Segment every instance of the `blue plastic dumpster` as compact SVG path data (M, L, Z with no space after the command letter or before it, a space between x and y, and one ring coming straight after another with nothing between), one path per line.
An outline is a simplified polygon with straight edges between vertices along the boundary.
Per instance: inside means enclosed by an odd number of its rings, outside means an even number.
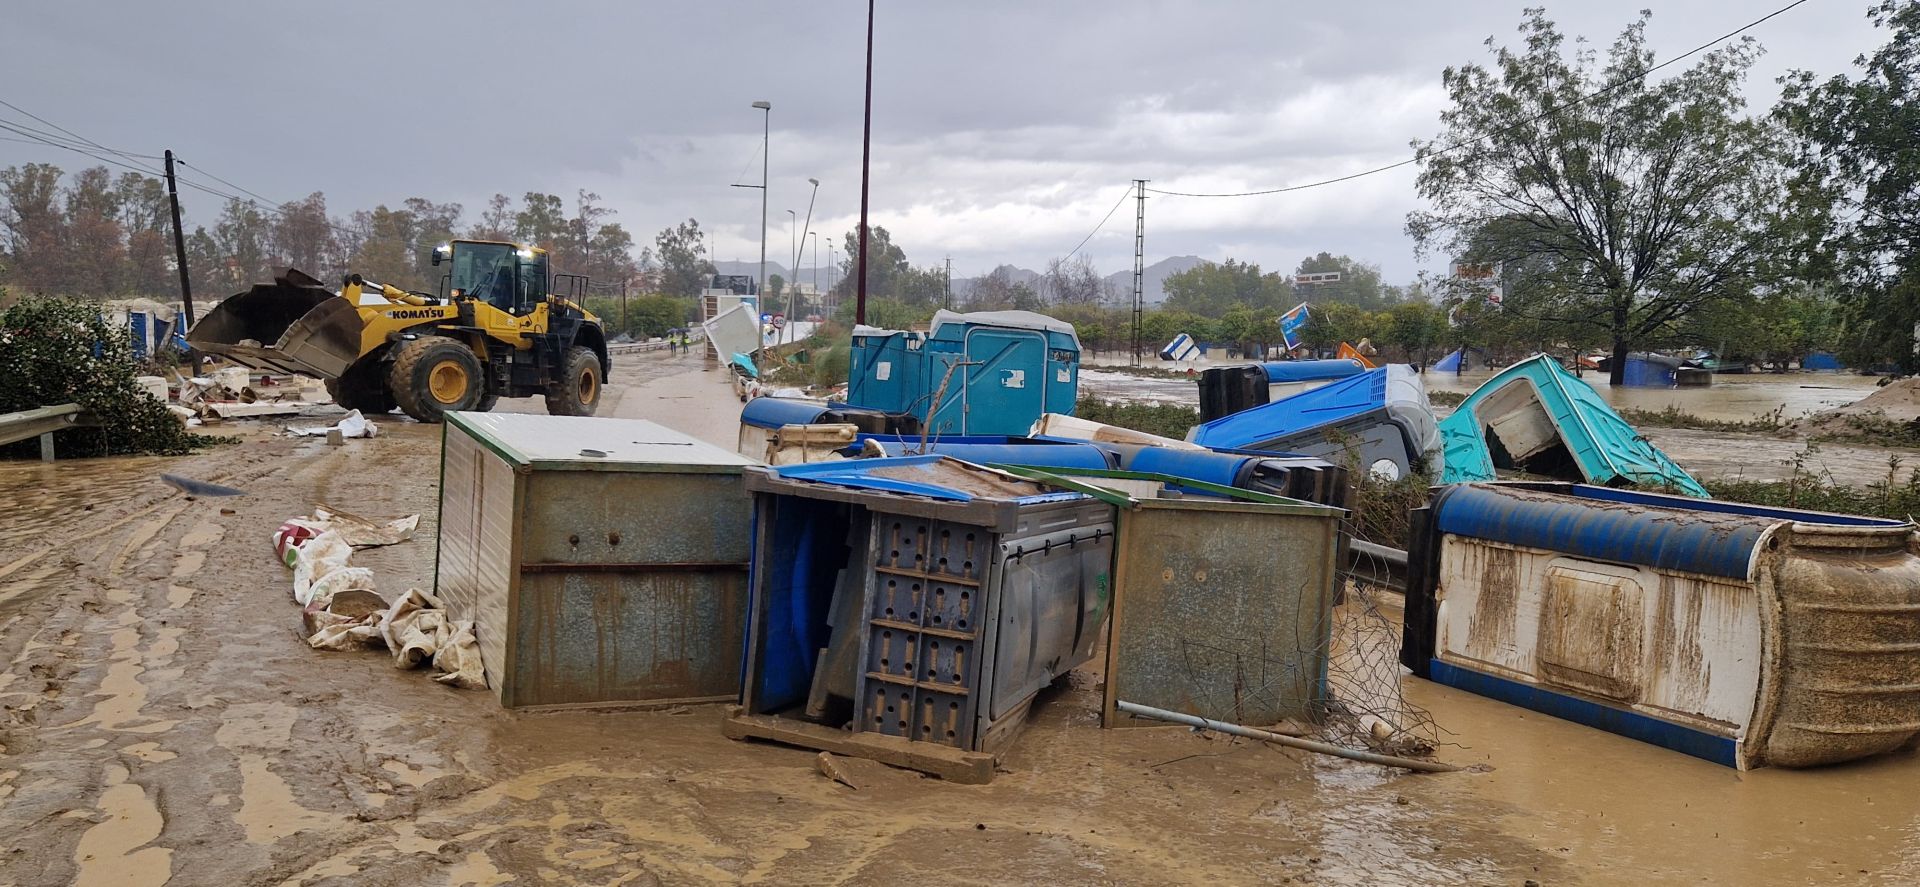
M1037 691L1089 658L1110 604L1115 513L1110 505L1084 494L1067 492L939 455L819 463L750 470L749 487L755 498L755 533L749 582L752 590L741 713L730 721L727 735L807 744L821 734L836 752L849 753L847 737L874 734L993 755L1013 737ZM804 727L762 729L777 722L801 723Z

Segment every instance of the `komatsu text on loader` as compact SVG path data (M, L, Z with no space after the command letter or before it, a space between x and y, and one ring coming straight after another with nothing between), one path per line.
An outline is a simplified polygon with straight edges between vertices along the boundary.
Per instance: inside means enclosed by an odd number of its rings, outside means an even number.
M457 240L434 250L432 265L450 265L437 295L410 292L348 275L338 295L299 270L222 301L188 332L191 347L257 369L321 378L340 407L382 414L397 406L420 422L438 422L445 412L490 410L498 398L543 395L550 414L591 416L598 405L609 361L600 319L554 291L564 281L576 295L585 291L584 277L551 274L545 250L504 242Z

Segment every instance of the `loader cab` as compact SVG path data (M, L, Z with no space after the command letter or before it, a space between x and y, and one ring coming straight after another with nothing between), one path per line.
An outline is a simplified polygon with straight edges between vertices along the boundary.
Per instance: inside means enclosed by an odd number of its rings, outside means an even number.
M445 285L452 298L470 297L517 316L523 316L545 301L548 295L550 271L548 254L545 250L502 242L457 240L437 247L432 253L432 264L436 266L446 263L452 266L445 279Z

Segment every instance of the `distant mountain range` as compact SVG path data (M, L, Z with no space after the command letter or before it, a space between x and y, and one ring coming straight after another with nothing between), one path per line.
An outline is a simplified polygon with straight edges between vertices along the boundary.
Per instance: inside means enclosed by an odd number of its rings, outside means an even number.
M1143 268L1142 281L1143 301L1149 306L1158 306L1168 298L1163 286L1167 278L1207 263L1206 259L1191 255L1165 258ZM758 276L761 270L758 262L736 261L719 261L714 264L719 274ZM1122 302L1130 298L1132 287L1132 272L1130 268L1108 275L1104 278ZM1042 277L1041 272L1004 264L995 270L1005 268L1012 283L1023 283L1037 288ZM963 301L980 277L954 277L952 287L956 301ZM823 289L831 288L840 269L822 266L818 271L819 286ZM766 266L768 275L778 274L785 280L795 279L782 264L770 259ZM814 270L810 265L799 268L797 280L810 284L814 279Z

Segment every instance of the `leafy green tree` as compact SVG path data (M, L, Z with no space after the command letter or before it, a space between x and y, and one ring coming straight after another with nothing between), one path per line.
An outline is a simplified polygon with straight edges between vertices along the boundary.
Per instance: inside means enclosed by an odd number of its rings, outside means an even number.
M1360 262L1344 255L1335 256L1325 252L1301 260L1295 274L1310 274L1332 272L1341 273L1340 281L1310 284L1302 288L1304 300L1316 304L1335 302L1348 304L1367 310L1374 310L1384 306L1388 301L1383 290L1379 267Z
M1859 76L1837 75L1822 82L1809 72L1797 71L1783 79L1783 95L1775 114L1797 138L1794 218L1799 224L1803 276L1818 280L1832 274L1846 282L1844 356L1862 366L1894 361L1904 374L1920 371L1913 330L1920 321L1920 149L1920 5L1906 0L1886 0L1869 8L1869 18L1888 33L1888 43L1857 61Z
M1744 114L1743 82L1760 49L1748 39L1711 51L1692 67L1655 79L1647 77L1656 60L1645 39L1646 16L1629 25L1604 55L1564 51L1564 37L1540 9L1525 12L1520 49L1496 48L1492 69L1473 64L1447 70L1442 78L1451 99L1440 138L1417 145L1417 191L1433 209L1409 214L1407 228L1423 252L1443 247L1472 260L1510 261L1540 256L1538 303L1514 307L1603 330L1616 357L1612 380L1620 383L1629 350L1666 333L1714 300L1749 300L1768 247L1767 211L1783 188L1782 141L1777 127Z
M1403 359L1425 365L1434 350L1443 346L1448 327L1446 311L1423 300L1402 302L1389 309L1376 339L1380 344L1399 349Z
M707 259L705 242L697 220L689 218L685 223L663 229L656 235L654 256L659 266L659 288L664 294L672 296L698 296L705 288L714 267Z
M881 226L871 226L868 242L867 292L869 296L870 322L873 299L884 297L904 298L904 289L912 269L902 249L893 243L887 229ZM844 277L833 289L834 296L850 302L857 293L858 275L859 233L857 229L844 235L845 257L842 261Z
M1205 263L1167 277L1163 286L1168 295L1165 305L1168 309L1221 317L1237 305L1281 312L1291 307L1292 290L1290 281L1285 281L1277 274L1263 274L1259 266L1230 259L1223 263Z

